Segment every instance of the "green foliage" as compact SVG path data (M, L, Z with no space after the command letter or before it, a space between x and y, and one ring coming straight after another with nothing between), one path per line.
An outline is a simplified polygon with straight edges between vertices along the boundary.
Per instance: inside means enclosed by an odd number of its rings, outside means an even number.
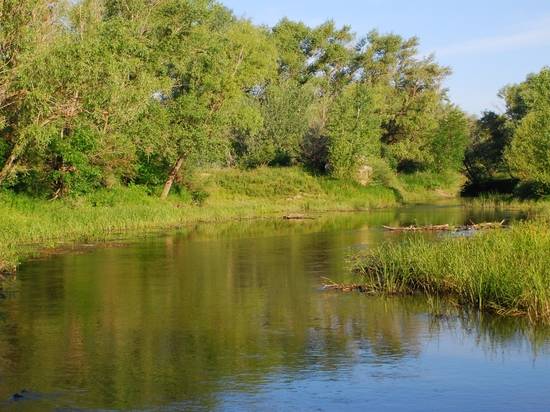
M271 29L234 16L231 11L212 0L85 0L77 2L23 1L2 3L2 15L10 15L10 21L0 27L3 70L0 74L0 184L12 189L56 198L124 185L144 184L152 194L163 184L162 196L166 196L174 183L185 193L183 174L200 167L243 165L247 167L302 165L318 173L327 173L343 179L355 178L356 170L380 159L397 170L407 169L455 170L463 147L463 124L458 109L449 109L441 83L450 70L435 63L432 57L418 57L418 40L371 32L366 38L357 40L348 25L339 27L331 20L314 27L284 19ZM527 102L537 100L527 93L521 98Z
M507 110L507 114L510 119L515 122L519 121L525 117L528 113L534 110L538 110L549 105L550 87L550 68L544 67L539 73L528 75L525 81L516 85L509 85L502 89L499 95L505 100Z
M510 117L515 121L515 129L511 143L506 152L505 156L512 173L515 177L519 178L523 185L531 188L534 195L541 195L550 193L550 68L544 68L541 72L535 75L531 75L521 84L508 89L505 93L509 107Z
M239 142L239 153L243 159L243 163L250 167L269 164L288 165L295 164L300 158L303 139L308 129L308 112L312 99L311 91L292 80L287 80L277 84L269 84L259 102L261 116L263 120L262 126L257 133L251 134Z
M334 103L329 113L329 119L327 125L327 134L329 138L329 165L331 174L335 177L342 178L348 178L353 176L361 162L365 162L367 157L378 157L380 153L380 118L376 111L376 96L364 84L353 84L343 91Z
M528 113L521 121L514 134L513 140L506 154L506 158L513 174L518 177L521 181L531 183L535 185L539 194L550 193L550 110L545 110L541 109Z
M455 107L451 107L446 109L444 114L440 120L438 127L431 139L430 150L433 155L433 161L429 168L440 173L447 171L457 171L461 169L463 163L465 151L469 143L470 135L468 120L462 111Z
M507 173L507 166L504 157L504 152L511 139L511 131L506 116L497 114L493 112L485 112L479 120L475 121L471 135L472 139L466 151L464 163L467 176L469 180L472 184L476 184L493 179L499 176Z
M477 123L472 134L473 138L465 157L465 166L470 186L478 189L509 190L516 185L515 193L523 197L539 197L550 193L550 122L550 68L543 68L539 73L529 75L525 81L519 84L506 86L499 94L505 101L507 110L502 116L488 111Z

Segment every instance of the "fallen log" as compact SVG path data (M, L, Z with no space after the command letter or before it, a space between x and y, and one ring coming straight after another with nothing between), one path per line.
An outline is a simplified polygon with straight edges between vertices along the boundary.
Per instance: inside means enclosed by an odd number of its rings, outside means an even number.
M283 216L283 219L288 220L298 220L315 219L312 217L301 214L289 214Z
M448 231L452 229L450 225L449 224L445 224L443 225L436 225L418 226L414 225L403 227L401 227L383 226L385 230L392 231Z
M505 219L500 222L487 222L476 224L471 221L469 225L456 226L452 226L448 224L440 225L434 225L418 226L414 225L401 227L383 226L384 230L399 232L406 232L429 231L457 231L478 230L497 229L505 227Z

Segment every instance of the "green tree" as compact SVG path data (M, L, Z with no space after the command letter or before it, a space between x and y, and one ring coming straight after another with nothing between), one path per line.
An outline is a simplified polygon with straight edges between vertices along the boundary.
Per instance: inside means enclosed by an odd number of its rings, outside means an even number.
M508 166L504 158L504 152L511 139L512 132L507 116L491 112L485 112L480 119L474 121L471 134L471 141L466 151L464 163L466 174L470 183L476 185L483 184L501 176L509 175L509 171Z
M468 119L461 110L454 106L450 106L445 108L444 112L441 116L438 126L434 134L430 140L430 150L433 155L433 161L429 168L439 173L447 171L459 171L462 167L466 150L470 140L470 132Z
M376 109L379 97L369 88L364 84L357 83L349 85L336 100L330 111L327 129L329 155L328 157L330 172L333 176L340 178L348 178L353 176L361 162L365 162L368 157L380 157L381 119Z
M513 176L517 177L524 183L532 185L538 193L550 193L550 68L544 68L537 74L529 75L524 83L504 89L503 95L506 99L509 116L513 122L515 128L511 142L506 151L505 156Z
M513 138L512 142L506 153L506 159L513 175L520 179L522 182L533 185L538 194L550 193L550 113L549 106L529 113L524 117L515 132Z
M245 164L252 167L269 164L288 165L295 164L300 160L302 143L309 126L310 107L313 97L311 88L306 85L301 85L293 80L281 80L280 82L269 84L259 98L258 103L261 116L261 127L253 134L248 133L241 137L237 143L238 151Z
M421 168L433 161L430 139L435 135L439 125L440 115L446 99L446 94L441 82L450 74L450 69L436 64L432 55L423 59L418 57L418 38L404 39L397 35L381 35L375 30L357 44L355 62L362 81L379 88L384 99L379 108L382 118L382 141L385 146L384 152L398 169Z
M248 127L252 116L240 116L239 109L247 106L247 96L256 86L264 84L275 69L274 50L268 41L267 33L263 29L254 27L250 22L236 19L225 9L212 2L165 1L154 10L152 37L152 45L158 52L163 76L171 82L170 89L160 94L163 108L167 111L167 128L163 131L170 136L161 140L170 144L160 154L171 165L167 175L161 197L167 196L184 162L195 164L217 159L226 161L230 154L231 131Z
M28 110L32 100L36 100L36 96L32 94L21 80L23 73L35 67L35 56L42 53L50 47L56 40L61 28L59 16L62 11L61 2L53 1L25 0L5 0L0 3L0 127L1 134L0 141L0 185L13 174L20 157L28 145L34 138L34 133L23 125L29 126L29 117L33 118L35 129L39 129L41 125L46 126L53 113L43 114L44 110L39 114L29 115ZM42 109L47 104L42 101ZM39 111L39 107L33 106Z

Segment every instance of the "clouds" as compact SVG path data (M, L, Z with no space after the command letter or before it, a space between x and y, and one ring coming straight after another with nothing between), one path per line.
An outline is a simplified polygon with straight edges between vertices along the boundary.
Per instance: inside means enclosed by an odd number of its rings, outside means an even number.
M435 50L436 54L443 57L450 56L506 52L516 50L528 48L545 47L550 46L550 16L533 22L522 30L515 33L489 37L480 38L443 47Z

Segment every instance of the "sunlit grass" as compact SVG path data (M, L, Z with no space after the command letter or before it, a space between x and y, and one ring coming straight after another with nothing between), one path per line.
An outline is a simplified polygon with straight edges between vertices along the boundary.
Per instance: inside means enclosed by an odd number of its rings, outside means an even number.
M489 195L484 195L474 198L466 199L464 205L471 208L478 209L484 209L497 210L501 209L522 211L533 214L550 214L550 199L528 200L524 200L516 198L510 195L497 195L487 194Z
M52 201L4 192L0 192L0 271L13 271L21 260L38 249L82 242L111 239L123 233L127 235L148 231L166 229L198 222L215 222L263 217L279 217L287 213L298 213L311 214L330 211L355 211L398 206L404 198L396 183L391 188L381 182L375 182L365 187L353 181L336 180L325 176L314 176L298 168L261 168L248 171L233 169L214 169L197 172L188 183L188 189L175 190L166 202L148 193L144 187L135 186L101 190L85 196L71 197L60 200ZM435 195L427 189L416 194L417 200L424 196L428 202ZM434 188L444 183L440 182Z
M508 315L526 315L533 321L550 322L550 220L541 218L535 221L518 223L508 230L499 230L481 233L469 238L449 238L434 242L418 236L413 236L399 244L386 244L353 258L354 271L359 278L355 281L361 285L363 290L376 293L404 294L421 292L430 296L439 295L452 295L462 303Z
M4 192L0 194L0 271L13 271L21 259L38 249L73 243L110 239L123 233L129 234L170 228L197 222L214 222L262 217L279 217L287 213L313 213L331 210L349 211L394 206L399 203L392 190L380 186L364 187L352 182L332 181L323 177L315 177L297 168L262 168L252 171L245 171L222 169L198 173L191 183L194 191L189 190L175 191L166 202L148 194L145 188L138 186L99 191L88 195L52 201Z
M464 181L464 177L458 173L452 172L437 173L433 172L418 172L410 174L399 174L400 189L403 200L409 203L415 203L439 200L443 198L453 198L458 196Z

